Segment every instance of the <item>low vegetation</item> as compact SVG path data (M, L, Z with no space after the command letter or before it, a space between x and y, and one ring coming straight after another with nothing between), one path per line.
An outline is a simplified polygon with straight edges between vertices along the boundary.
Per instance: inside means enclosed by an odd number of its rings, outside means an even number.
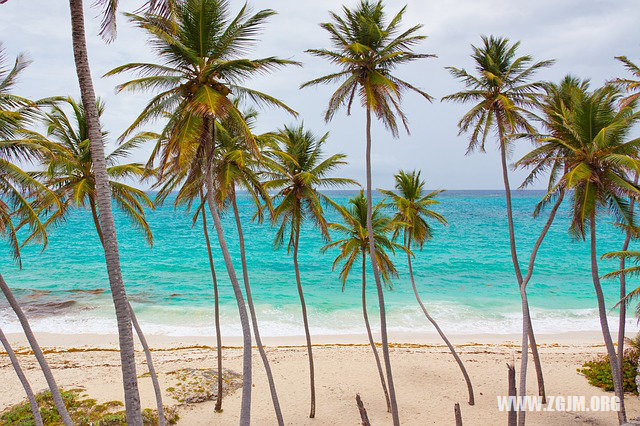
M74 423L78 425L109 426L126 425L126 414L122 408L124 404L120 401L110 401L103 403L98 403L95 399L89 398L79 388L66 391L61 391L62 397ZM9 408L0 414L0 425L34 425L33 416L28 401L25 401ZM62 421L56 408L50 391L45 391L36 395L43 421L46 426L61 425ZM144 426L158 426L158 419L156 410L146 409L142 412ZM168 424L175 424L179 418L173 409L165 407L164 411Z

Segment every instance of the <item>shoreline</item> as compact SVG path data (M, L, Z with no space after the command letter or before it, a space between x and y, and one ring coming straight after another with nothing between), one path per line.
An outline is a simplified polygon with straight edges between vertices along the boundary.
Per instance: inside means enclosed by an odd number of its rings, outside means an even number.
M507 392L507 363L514 362L518 371L520 364L520 344L518 335L489 335L453 336L452 340L471 377L475 389L476 405L468 406L466 387L456 363L437 335L394 335L390 335L390 351L402 423L406 425L453 424L453 404L460 403L464 425L482 425L506 422L506 413L498 410L496 397ZM308 419L308 359L302 336L265 337L266 351L273 371L286 424L306 425L359 424L359 416L354 397L360 393L372 424L391 424L391 419L386 410L372 353L365 336L313 336L318 404L317 419ZM36 334L60 387L68 389L79 388L89 397L101 402L123 400L119 354L116 335ZM225 396L222 413L214 413L215 402L182 403L175 399L171 389L180 385L175 372L193 369L202 370L215 369L216 361L215 338L181 338L153 335L148 337L161 386L165 405L174 407L180 417L178 426L236 424L239 414L241 392L237 390ZM614 394L592 386L577 370L586 361L606 353L600 334L592 332L539 335L539 345L548 395L585 395L587 402L593 396L608 397ZM257 424L276 424L264 369L258 353L253 351L252 423ZM527 413L527 421L529 425L574 424L610 425L616 421L615 412L540 412ZM5 354L0 356L0 380L7 391L0 394L0 412L14 404L24 400L24 392ZM22 335L12 334L7 336L17 353L22 366L36 392L46 389L46 383ZM144 355L136 341L136 360L142 406L154 409L155 401ZM242 351L240 337L223 339L223 365L235 373L242 372ZM640 399L629 394L626 401L629 418L640 416ZM529 396L538 394L534 369L530 364L527 379Z

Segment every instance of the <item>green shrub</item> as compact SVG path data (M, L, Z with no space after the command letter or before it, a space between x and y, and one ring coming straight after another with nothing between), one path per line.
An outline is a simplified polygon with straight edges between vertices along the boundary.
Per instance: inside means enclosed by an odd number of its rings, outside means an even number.
M100 426L126 426L126 412L120 409L124 404L119 401L109 401L98 405L95 399L86 398L78 389L66 391L61 391L62 397L74 423L83 426L95 425ZM29 402L27 401L11 407L0 414L0 426L9 425L17 425L32 426L34 422ZM38 403L43 421L46 426L62 425L61 420L49 390L35 395ZM145 409L142 414L144 426L156 426L158 422L156 410ZM165 415L169 424L175 424L179 417L172 408L165 407Z
M594 386L599 387L607 391L613 391L614 389L609 359L609 355L602 355L596 359L585 362L582 366L583 367L577 371L584 374L590 384ZM637 372L638 359L640 352L634 349L630 349L625 352L623 360L623 391L638 394L635 379Z

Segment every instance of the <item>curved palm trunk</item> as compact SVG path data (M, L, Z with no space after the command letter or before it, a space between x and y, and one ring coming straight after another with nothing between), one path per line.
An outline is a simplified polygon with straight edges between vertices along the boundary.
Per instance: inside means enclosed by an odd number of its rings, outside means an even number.
M301 305L307 347L309 363L310 381L310 397L311 405L309 418L315 418L315 382L314 365L312 349L311 338L309 329L307 313L305 300L301 283L298 261L299 238L300 234L299 223L298 228L295 232L295 236L293 254L293 258L297 287Z
M138 322L134 311L129 302L129 307L132 324L141 343L148 367L148 369L154 390L159 422L159 426L165 426L165 418L163 406L161 390L153 362L150 350L143 332ZM95 227L101 243L104 249L104 239L95 206L94 200L90 197L89 200Z
M212 277L214 293L214 309L216 336L217 354L217 392L215 410L217 412L222 412L223 384L222 359L222 346L220 320L219 309L219 299L217 278L214 266L213 258L206 218L206 212L203 206L202 210L203 228L208 254L209 264ZM201 197L204 203L204 197L201 190Z
M127 423L131 426L142 426L142 418L136 371L132 326L128 302L121 273L117 239L112 210L110 191L107 174L103 142L92 79L89 64L84 25L83 0L69 0L71 14L73 51L82 100L86 115L95 180L96 199L104 242L105 258L117 321Z
M54 378L51 370L35 337L27 319L1 274L0 275L0 288L5 296L9 304L15 313L22 327L26 337L31 347L44 375L52 395L53 399L62 421L66 426L74 425L66 408L57 384Z
M622 378L623 370L625 334L626 322L626 301L619 304L620 307L618 329L618 364L620 377ZM620 284L619 291L619 295L621 302L626 296L626 277L624 273L621 273L619 280ZM629 228L626 232L625 240L622 247L622 251L628 250L631 238L631 231ZM629 210L633 213L635 202L635 198L630 198ZM620 263L620 270L624 270L625 266L625 258L621 256ZM638 184L639 175L636 171L634 179L634 185ZM637 387L640 382L640 370L635 380Z
M1 329L0 330L0 341L5 349L9 357L13 367L26 393L34 420L35 426L43 426L43 422L36 398L29 383L20 366L18 359L9 342Z
M366 255L363 250L362 257L362 302L363 316L369 341L371 347L374 355L381 383L385 397L387 408L387 412L391 412L391 406L388 392L380 359L373 337L368 317L366 301Z
M148 344L140 326L137 320L137 318L130 304L129 305L130 313L133 326L138 336L143 348L154 390L158 415L158 422L159 426L165 426L166 423L163 406L161 390Z
M511 256L518 283L521 300L523 318L522 322L523 326L522 335L521 364L519 394L523 397L526 393L526 378L528 362L528 350L529 344L528 339L531 322L526 291L523 285L523 281L517 256L513 218L513 214L506 158L506 149L503 134L502 126L498 123L500 138L500 150L507 211L509 234ZM518 414L518 425L523 426L525 423L525 411L521 410Z
M594 288L596 293L600 323L602 332L610 363L615 393L620 398L620 409L618 412L618 420L621 425L626 423L626 414L624 404L624 395L621 377L619 374L618 364L615 350L608 323L607 314L604 297L602 290L598 271L596 243L596 224L595 215L592 211L590 218L591 225L590 230L591 265Z
M204 131L205 138L209 138L210 147L206 170L205 181L207 193L207 200L217 234L218 240L223 256L226 268L231 282L238 308L243 336L243 382L240 421L240 426L250 425L251 405L252 375L251 353L252 347L251 331L243 294L237 278L224 233L218 210L214 196L215 189L212 172L213 147L215 143L215 138L210 138L211 133L208 120L205 118Z
M375 253L375 243L373 238L369 238L369 250L372 268L375 280L377 291L380 313L380 321L382 348L386 371L391 405L391 410L394 426L398 426L400 424L396 397L389 352L385 307L383 289L382 283ZM374 235L372 227L372 188L371 165L371 110L369 105L367 105L366 112L366 171L367 187L366 191L367 199L367 229L368 235Z
M407 252L408 268L413 291L417 301L426 317L432 324L449 349L452 355L459 366L467 385L469 397L468 405L474 405L474 393L471 381L467 371L462 361L455 350L455 349L437 323L429 314L421 299L416 286L414 278L411 259L411 255ZM411 251L411 234L409 234L406 239L407 249Z
M284 426L283 418L272 373L268 359L260 337L258 323L252 298L249 280L244 240L241 221L237 205L235 189L233 189L231 194L232 200L232 204L238 233L244 284L247 301L251 318L255 341L262 360L268 380L272 400L278 423L280 426Z

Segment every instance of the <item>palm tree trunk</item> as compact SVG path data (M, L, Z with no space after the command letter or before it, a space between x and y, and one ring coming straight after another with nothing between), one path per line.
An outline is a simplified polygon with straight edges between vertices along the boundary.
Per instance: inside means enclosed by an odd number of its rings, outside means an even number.
M624 348L625 338L626 318L626 301L619 304L620 308L618 330L618 364L620 377L623 376ZM619 295L621 302L626 296L626 277L624 273L621 273L619 279L620 280ZM631 230L627 228L624 244L623 242L622 251L628 250L631 238ZM630 200L629 209L633 214L635 203L635 198L631 197ZM624 270L625 266L625 258L621 256L620 263L620 270ZM639 175L636 171L634 179L634 185L638 184ZM636 384L640 381L637 375L636 380ZM640 371L638 373L640 376Z
M278 423L280 426L284 426L283 418L272 373L268 359L260 337L258 323L252 298L249 280L244 240L243 232L236 199L235 189L232 189L231 195L234 214L238 233L244 284L247 301L251 318L255 341L263 363L268 380L272 400Z
M298 261L299 238L300 234L299 223L298 227L295 231L295 236L293 252L293 260L297 286L299 296L301 305L307 347L309 363L310 381L310 395L311 399L310 418L315 418L315 382L314 365L312 349L311 338L308 324L308 320L306 307L300 276Z
M509 234L511 254L520 292L523 317L522 324L523 324L522 337L521 364L519 394L523 397L526 393L526 379L528 360L528 340L530 324L531 324L526 291L522 284L523 280L517 256L511 197L506 158L506 149L502 126L500 122L498 122L499 135L500 139L500 150L507 211ZM525 423L525 411L521 410L518 414L518 425L523 426Z
M598 271L596 243L596 223L595 214L593 211L590 216L590 231L591 261L592 277L597 299L599 316L601 328L610 363L615 393L620 399L620 409L618 412L619 425L626 423L626 414L624 404L624 395L621 377L619 374L618 364L615 350L609 328L604 297L602 290Z
M532 276L537 253L547 233L555 218L555 216L564 198L564 191L561 191L556 202L550 211L549 216L534 246L530 255L527 273L523 280L521 285L525 290ZM537 377L539 396L541 396L543 405L547 403L543 374L537 346L531 320L528 301L527 299L526 306L527 317L529 318L528 331L528 336Z
M1 329L0 330L0 341L5 349L9 357L13 367L24 389L28 399L34 420L35 426L43 426L43 422L36 398L29 383L20 366L18 359L9 342Z
M366 301L366 254L363 249L362 258L362 302L363 316L367 332L370 345L374 355L382 386L385 397L387 408L387 412L391 412L391 406L388 392L380 359L373 337L368 317Z
M51 370L37 341L27 319L1 274L0 275L0 288L5 296L9 304L15 313L22 327L26 337L31 347L44 375L52 395L55 404L62 421L67 426L72 426L73 422L66 408L57 384L54 378Z
M117 239L113 216L109 184L107 175L103 141L93 85L89 64L84 25L83 0L69 0L71 14L73 51L83 106L86 114L95 181L96 198L101 226L104 236L105 259L117 320L127 423L131 426L142 426L142 418L136 371L132 326L128 302L121 273Z
M134 311L130 304L129 305L130 313L133 326L140 340L147 362L148 368L155 394L158 417L158 422L159 426L165 426L166 422L164 412L161 390L153 362L150 350L146 339L138 322Z
M143 332L138 322L134 312L129 302L129 307L132 324L141 343L148 367L148 369L154 390L159 422L159 426L165 426L165 419L161 390L153 362L150 350ZM103 248L104 248L104 240L103 235L97 213L96 215L95 204L92 198L89 198L95 227Z
M216 335L217 355L217 389L216 404L214 410L217 412L222 412L223 384L222 357L222 346L220 320L219 307L219 299L217 278L214 266L213 258L206 217L206 212L203 206L202 210L203 228L208 254L209 264L212 277L214 293L214 311ZM204 204L204 197L201 189L200 194L201 198Z
M408 268L413 291L417 301L426 317L436 329L438 333L445 343L459 366L467 385L469 397L468 405L474 405L474 393L471 381L467 371L462 361L455 350L455 349L437 323L429 314L421 299L416 286L414 278L411 259L411 255L407 252ZM412 242L410 232L406 237L406 245L408 250L410 251Z
M207 200L217 234L219 243L223 256L225 264L232 286L237 303L243 336L243 383L241 407L240 422L241 426L250 425L251 405L252 375L252 367L251 358L252 346L251 331L243 294L237 278L231 257L228 248L214 195L215 189L212 172L215 137L211 138L211 134L215 132L215 123L213 126L214 132L210 131L210 124L209 120L206 116L203 124L204 126L205 138L209 139L210 145L206 167L205 182L207 193Z
M384 300L383 288L375 254L375 243L373 238L369 238L369 248L371 263L376 285L380 312L380 322L382 346L383 355L387 376L387 381L391 405L391 410L394 426L398 426L400 424L396 397L389 351L387 331L386 316ZM367 196L367 229L368 235L373 235L372 222L372 188L371 165L371 110L368 104L366 110L366 170L367 188L366 192Z

